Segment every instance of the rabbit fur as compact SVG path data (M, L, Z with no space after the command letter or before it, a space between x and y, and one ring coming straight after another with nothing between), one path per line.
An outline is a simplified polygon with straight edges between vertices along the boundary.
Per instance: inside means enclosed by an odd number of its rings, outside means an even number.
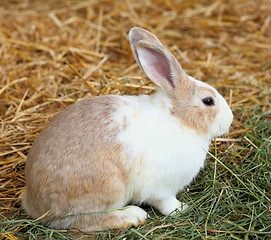
M22 198L23 205L29 215L36 219L42 216L41 220L44 224L57 229L69 229L74 228L87 232L111 229L116 229L143 224L147 217L147 213L138 206L126 204L137 204L146 203L156 208L164 215L174 215L178 211L184 211L188 206L176 199L176 194L191 182L203 166L207 151L212 138L226 132L230 126L233 118L232 112L223 97L212 87L187 75L181 67L174 56L160 43L156 36L144 29L136 27L130 30L129 38L133 54L138 64L143 71L157 86L157 92L151 95L127 96L108 95L84 99L70 106L55 116L37 138L30 151L26 161L25 175L26 179L26 188Z

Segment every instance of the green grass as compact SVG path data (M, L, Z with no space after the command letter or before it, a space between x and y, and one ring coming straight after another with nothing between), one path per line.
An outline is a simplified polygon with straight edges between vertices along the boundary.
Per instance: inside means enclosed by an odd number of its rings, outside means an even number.
M83 238L110 239L206 239L271 239L271 152L271 111L263 113L258 113L258 109L255 107L254 116L246 121L245 126L252 130L244 136L240 137L240 141L230 147L230 144L214 148L209 156L204 168L191 185L179 194L178 198L182 201L188 202L190 206L188 210L173 217L166 217L161 215L151 207L147 209L151 216L144 225L137 228L133 228L117 231L109 231L93 233L88 235L72 231L64 232L49 229L29 219L21 208L13 211L13 215L8 218L4 217L0 223L2 236L6 236L10 240L8 233L21 239L79 239ZM225 151L218 152L221 148L225 148Z

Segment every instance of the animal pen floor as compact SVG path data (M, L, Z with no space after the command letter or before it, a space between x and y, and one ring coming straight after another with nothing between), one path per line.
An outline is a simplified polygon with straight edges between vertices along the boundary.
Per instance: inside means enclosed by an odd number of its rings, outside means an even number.
M271 4L270 0L149 0L145 1L127 0L120 1L108 0L77 1L73 0L17 0L7 1L1 0L0 5L0 157L0 239L77 239L81 238L118 239L266 239L271 238L271 174L270 138L271 132ZM204 168L194 182L178 195L178 199L190 203L189 211L171 218L162 216L152 208L148 209L150 217L145 224L137 228L86 234L75 230L63 231L48 229L27 216L20 204L20 196L25 186L24 171L25 161L30 147L39 133L56 113L80 99L104 94L151 94L156 88L143 74L135 62L128 43L127 33L133 26L140 26L153 32L174 54L188 74L212 85L223 95L230 105L235 117L229 133L214 140Z

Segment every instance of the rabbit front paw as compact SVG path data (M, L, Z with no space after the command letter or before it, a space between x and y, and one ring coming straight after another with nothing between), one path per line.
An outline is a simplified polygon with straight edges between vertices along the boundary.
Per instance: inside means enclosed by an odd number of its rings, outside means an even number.
M179 201L174 197L170 197L162 200L159 200L152 202L151 206L152 205L156 208L164 215L166 215L175 216L178 212L182 212L188 208L188 205L184 203Z

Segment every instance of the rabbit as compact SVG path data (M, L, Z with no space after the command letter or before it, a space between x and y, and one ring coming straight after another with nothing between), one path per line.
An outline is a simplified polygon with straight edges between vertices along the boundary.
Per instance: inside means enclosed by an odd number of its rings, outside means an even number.
M229 128L233 119L233 114L224 98L212 87L187 75L178 62L168 49L164 47L157 37L148 31L138 27L133 27L129 33L129 40L133 54L137 63L150 80L157 85L157 91L150 95L129 96L107 95L88 98L71 105L56 115L39 135L30 150L26 162L25 174L26 180L26 188L22 197L22 203L27 213L34 218L39 218L45 225L57 229L78 229L85 232L100 231L110 229L121 229L144 224L148 216L147 212L139 206L143 203L152 206L164 215L174 215L187 209L188 205L177 200L175 195L191 182L203 166L210 143L212 138L224 134Z

